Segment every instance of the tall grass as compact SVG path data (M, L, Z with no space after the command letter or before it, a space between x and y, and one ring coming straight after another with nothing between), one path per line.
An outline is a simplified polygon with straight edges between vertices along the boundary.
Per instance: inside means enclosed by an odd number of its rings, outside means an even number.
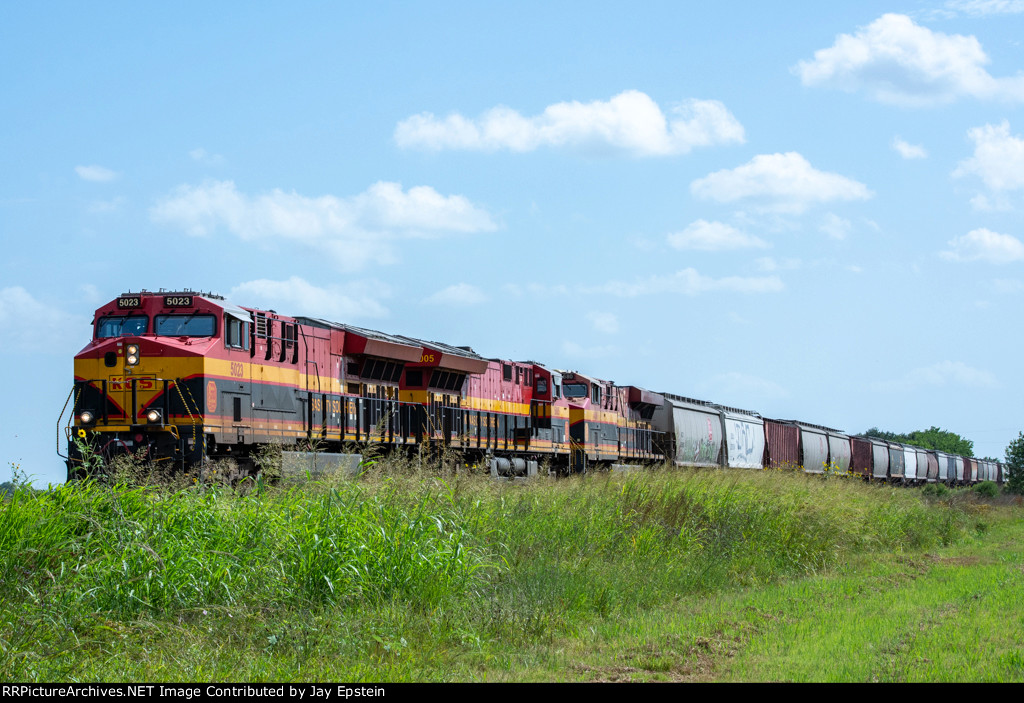
M238 495L226 489L199 485L183 490L82 481L39 493L19 489L0 506L0 679L25 680L85 671L101 679L130 643L124 628L154 627L159 651L221 634L242 650L280 656L286 639L297 662L317 653L352 676L423 677L423 660L452 649L471 662L494 646L546 642L578 633L595 619L661 606L689 594L775 581L840 566L849 555L878 549L911 550L956 541L975 524L965 511L920 500L913 492L776 472L670 471L599 475L588 479L511 484L460 475L439 478L407 471L403 474L275 488ZM245 672L199 669L201 676L237 678ZM197 670L160 671L161 678L195 677ZM323 622L347 622L344 636ZM150 665L136 664L140 676L155 675ZM298 640L281 633L303 632Z
M144 487L102 486L88 482L65 485L38 497L19 491L0 514L0 573L6 585L29 596L44 592L74 599L75 608L130 615L138 613L241 604L312 606L355 598L377 602L398 595L429 604L472 581L484 560L466 547L467 533L457 522L443 491L425 489L413 503L387 489L372 491L354 482L313 495L295 488L268 496L240 497L216 488L164 493Z

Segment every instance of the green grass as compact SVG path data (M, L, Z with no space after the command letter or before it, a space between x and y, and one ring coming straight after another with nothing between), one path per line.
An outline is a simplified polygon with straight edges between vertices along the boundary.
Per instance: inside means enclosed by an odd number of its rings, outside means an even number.
M461 474L435 478L383 460L372 477L269 488L240 495L222 488L73 484L43 494L20 489L0 506L0 677L4 680L250 680L484 681L489 680L1023 680L1020 625L1022 508L969 490L937 496L839 478L824 479L790 472L668 471L599 474L580 480L505 483Z

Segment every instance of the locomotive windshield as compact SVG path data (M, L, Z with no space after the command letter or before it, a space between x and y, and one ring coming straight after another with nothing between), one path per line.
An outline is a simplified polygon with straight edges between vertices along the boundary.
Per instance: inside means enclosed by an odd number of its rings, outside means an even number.
M568 383L563 386L564 397L569 398L577 398L586 397L588 393L587 385L583 384Z
M192 314L172 314L170 315L156 315L155 320L155 332L158 336L189 337L209 337L214 336L216 329L215 316L207 314L202 315Z
M145 333L148 328L148 317L143 315L134 315L132 316L123 316L101 317L97 324L96 333L96 338L106 338L124 336L137 336Z

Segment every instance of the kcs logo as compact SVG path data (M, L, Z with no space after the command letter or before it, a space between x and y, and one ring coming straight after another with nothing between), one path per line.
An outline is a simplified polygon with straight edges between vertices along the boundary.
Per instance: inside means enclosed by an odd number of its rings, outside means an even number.
M155 377L149 376L135 376L126 378L123 376L111 376L109 379L109 385L108 387L110 391L126 391L131 390L131 383L134 378L136 384L137 391L157 391L157 385Z

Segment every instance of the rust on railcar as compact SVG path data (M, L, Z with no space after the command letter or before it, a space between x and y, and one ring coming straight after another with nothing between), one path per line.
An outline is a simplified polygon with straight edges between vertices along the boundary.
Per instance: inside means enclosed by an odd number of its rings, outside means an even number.
M767 468L773 468L785 466L796 467L799 463L799 429L797 425L780 421L765 419L764 424L765 439L766 439L763 465Z
M872 469L872 448L871 441L867 439L859 437L851 437L851 463L850 470L856 475L864 477L870 477Z
M965 464L964 473L965 481L969 483L975 483L978 479L978 461L972 458L964 457L964 466Z
M934 451L929 451L926 449L918 449L918 479L931 483L935 483L935 479L939 477L939 460Z

